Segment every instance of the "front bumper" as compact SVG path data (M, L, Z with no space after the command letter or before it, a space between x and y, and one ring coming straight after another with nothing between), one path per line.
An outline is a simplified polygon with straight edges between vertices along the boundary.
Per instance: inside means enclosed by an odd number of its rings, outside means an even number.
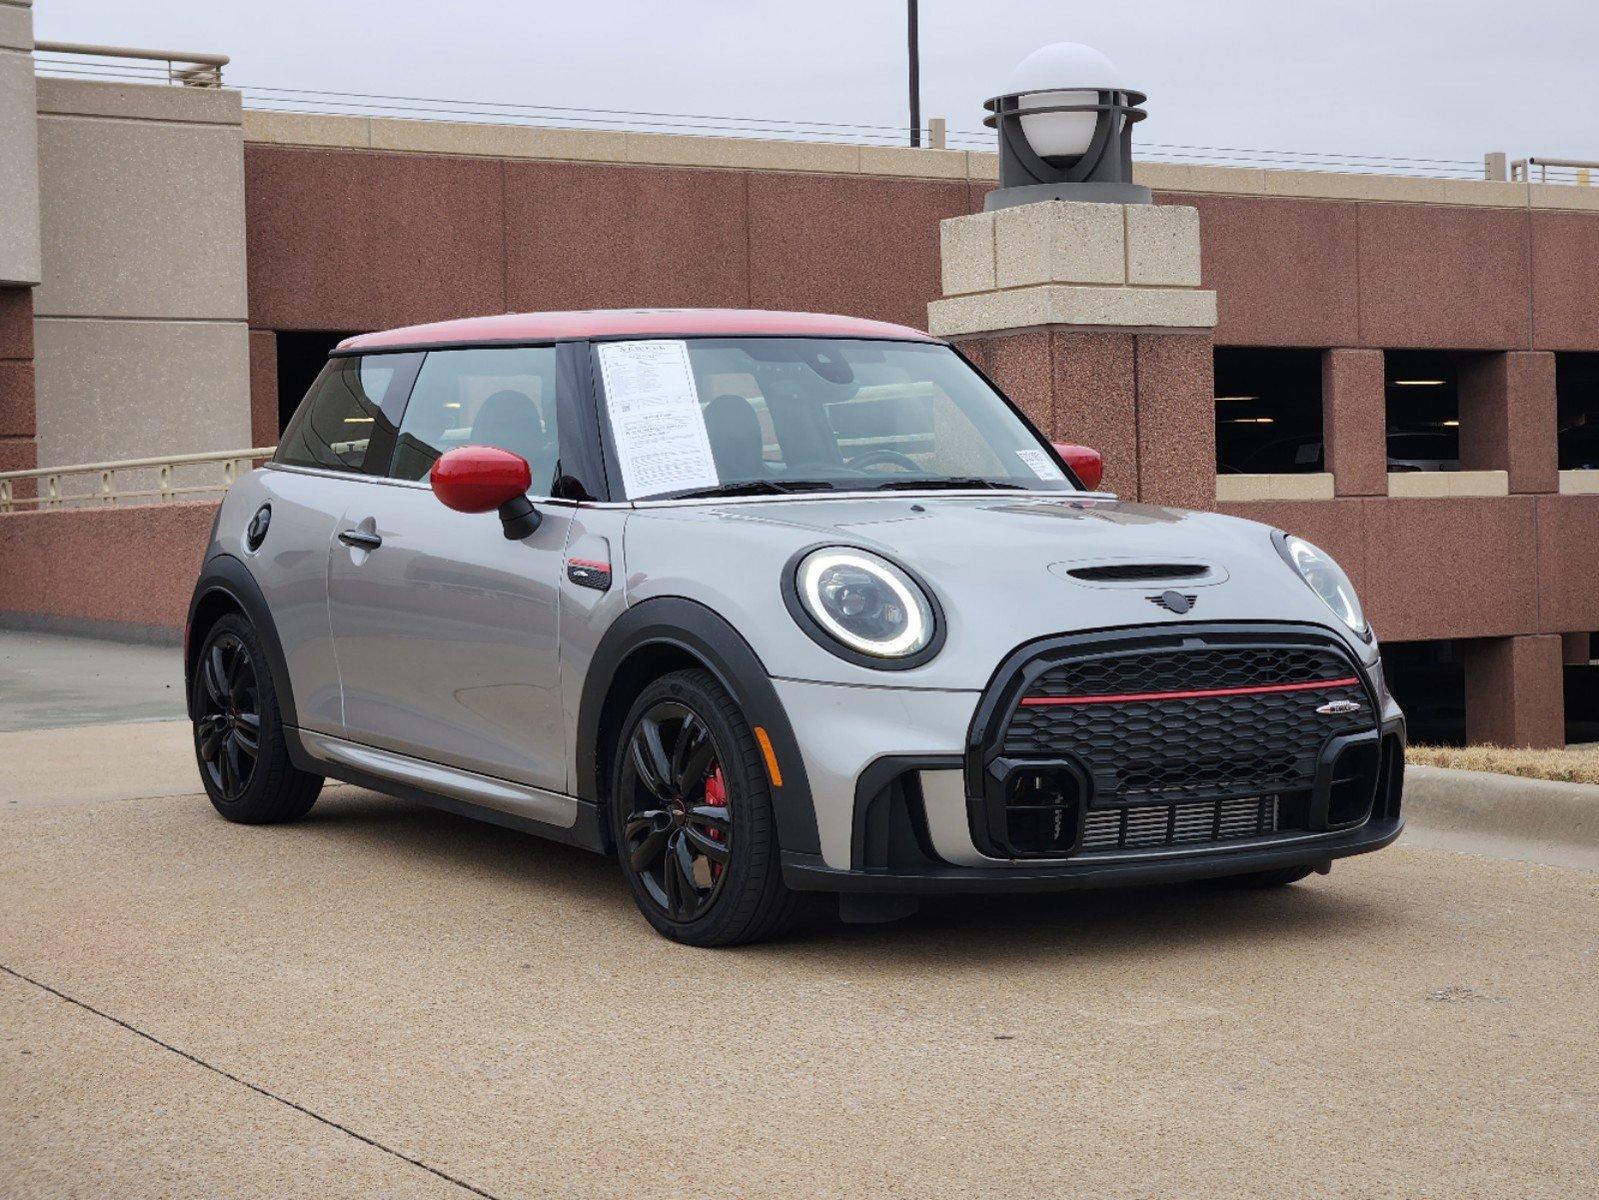
M1192 833L1199 803L1175 808L1164 844L1150 842L1147 823L1124 818L1120 845L1107 841L1104 826L1057 854L1015 852L991 835L993 798L984 781L996 755L983 756L982 728L998 687L984 694L893 688L850 688L774 680L793 723L811 782L822 853L784 852L785 881L795 889L890 894L1071 889L1197 879L1298 867L1324 868L1332 859L1381 849L1400 835L1404 719L1369 667L1350 656L1349 666L1365 679L1364 734L1330 723L1320 752L1314 791L1301 792L1298 804L1257 791L1258 801L1225 801L1259 806L1260 821L1241 830L1218 808L1214 839ZM1364 815L1330 813L1328 791L1334 758L1356 742L1379 754L1378 781ZM1095 729L1078 731L1100 747L1094 788L1104 788L1105 753L1113 764L1135 764ZM1190 753L1179 723L1161 728L1163 758ZM1102 818L1125 805L1114 796L1088 813ZM1053 743L1032 755L1046 759ZM1129 798L1132 805L1160 802Z
M784 882L794 890L899 894L1029 892L1166 883L1222 877L1301 866L1320 869L1334 859L1379 850L1395 841L1403 830L1402 817L1372 821L1353 830L1316 836L1288 843L1241 845L1224 850L1209 849L1180 855L1159 854L1135 861L1099 862L1085 861L1046 865L1021 862L991 867L932 866L918 869L896 868L890 871L842 870L827 866L819 856L785 852L782 859Z

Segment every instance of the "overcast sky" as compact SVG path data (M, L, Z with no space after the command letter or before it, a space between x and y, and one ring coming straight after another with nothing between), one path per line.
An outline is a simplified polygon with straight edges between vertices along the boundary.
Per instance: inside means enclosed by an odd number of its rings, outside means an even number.
M923 114L947 116L952 130L981 130L981 101L997 92L1016 61L1041 44L1069 39L1094 45L1115 60L1131 84L1148 92L1150 118L1135 135L1147 143L1386 155L1479 162L1486 151L1599 159L1599 4L1592 0L1343 0L1124 0L1123 4L1020 0L921 0ZM905 121L905 21L903 0L600 0L497 3L485 0L166 0L35 0L36 37L220 52L232 55L229 83L472 100L891 126Z

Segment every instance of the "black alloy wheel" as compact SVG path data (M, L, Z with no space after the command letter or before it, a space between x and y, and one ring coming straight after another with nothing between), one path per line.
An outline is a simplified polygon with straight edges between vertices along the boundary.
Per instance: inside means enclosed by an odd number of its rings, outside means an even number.
M238 636L226 632L211 641L199 666L201 707L196 720L197 751L212 786L225 802L237 802L250 786L260 755L261 724L260 691L256 665L249 649Z
M651 705L635 722L622 765L619 795L626 808L620 850L651 900L672 922L687 923L702 917L716 901L726 881L733 848L733 822L721 754L708 724L683 702L665 698Z
M193 740L201 782L213 806L226 819L247 825L293 821L305 815L315 803L323 784L323 777L295 768L287 739L292 733L287 730L270 662L255 628L242 614L232 613L220 617L205 633L190 667L189 709L193 717Z

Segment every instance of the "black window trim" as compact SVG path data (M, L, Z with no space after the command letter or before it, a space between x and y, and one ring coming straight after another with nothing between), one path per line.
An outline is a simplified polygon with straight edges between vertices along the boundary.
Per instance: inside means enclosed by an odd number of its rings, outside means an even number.
M342 465L336 466L324 463L304 463L281 460L288 433L297 427L302 418L309 415L308 405L312 404L334 362L334 356L330 355L328 362L316 375L279 440L270 464L287 469L321 471L329 474L357 479L385 478L392 463L394 446L390 448L388 459L381 471L373 469L364 459L359 468ZM386 418L391 415L385 405L390 402L389 392L398 388L392 402L394 413L392 419L396 435L396 447L398 429L426 355L417 352L407 372L404 368L398 378L391 382L377 408ZM340 358L362 358L366 356L346 354Z
M425 355L450 350L568 347L577 358L576 387L570 401L576 406L574 431L586 430L586 436L575 436L573 448L582 459L583 470L593 472L594 479L577 476L589 491L587 496L574 502L627 505L658 502L650 498L630 499L623 497L615 449L605 417L596 348L601 344L620 341L766 339L834 341L840 340L940 347L951 351L999 397L1001 401L1037 438L1044 451L1080 493L1089 491L1065 460L1056 452L1052 441L999 385L954 343L937 338L885 337L855 337L836 333L814 334L675 333L665 331L648 333L623 333L575 338L510 338L459 340L333 349L328 358L421 352ZM567 464L568 446L563 434L559 451L562 463ZM534 497L558 502L574 498ZM558 432L563 426L558 415Z
M599 412L588 338L517 339L422 343L364 348L336 348L329 353L329 359L417 353L418 365L408 384L396 421L397 432L411 403L418 377L432 354L452 351L553 348L556 352L556 415L559 463L563 466L563 476L576 480L583 490L583 495L558 496L548 493L549 482L536 483L541 490L528 493L535 502L558 504L609 503L611 496L606 461L599 447ZM403 480L392 474L399 446L398 439L383 472L340 472L335 468L319 468L357 478L408 486L427 486L426 481ZM283 463L284 467L300 469L298 464Z

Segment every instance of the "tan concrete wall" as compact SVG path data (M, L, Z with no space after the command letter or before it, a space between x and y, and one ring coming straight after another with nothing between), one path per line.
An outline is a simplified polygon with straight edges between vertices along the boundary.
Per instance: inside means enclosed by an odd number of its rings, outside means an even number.
M35 347L37 455L41 467L247 447L251 438L248 331L243 321L105 320L107 319L36 320Z
M38 80L38 123L43 281L34 294L38 462L45 465L246 447L251 435L246 312L242 110L237 92L45 78Z
M0 285L34 285L41 277L35 88L35 78L31 54L33 43L31 0L0 0Z

